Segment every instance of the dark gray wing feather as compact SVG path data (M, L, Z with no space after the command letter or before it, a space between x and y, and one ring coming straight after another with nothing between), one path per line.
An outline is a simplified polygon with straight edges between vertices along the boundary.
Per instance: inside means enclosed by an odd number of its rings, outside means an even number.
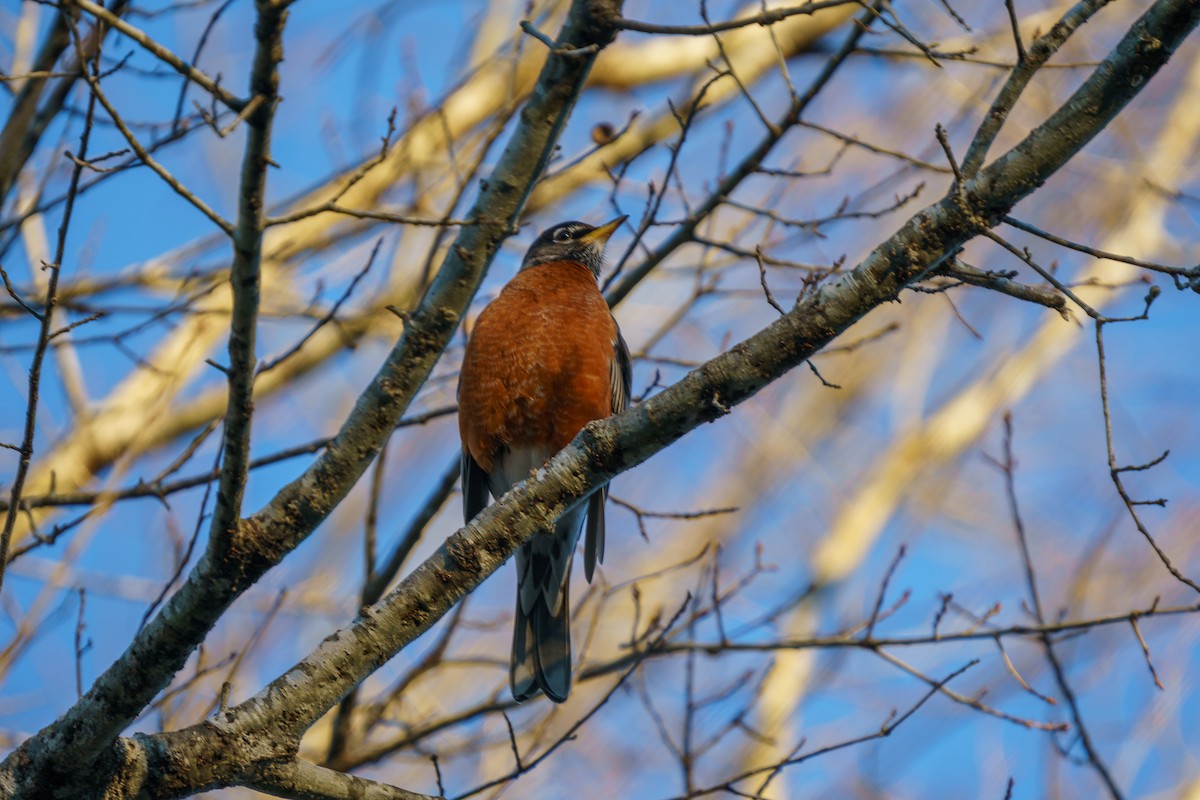
M631 395L632 373L631 356L627 345L618 327L617 332L617 339L614 345L614 353L615 357L612 363L610 378L612 393L612 413L616 414L626 410L629 404Z
M595 565L603 562L605 547L605 505L608 493L607 485L592 494L588 501L587 521L585 538L584 555L585 576L590 584L594 573ZM610 372L610 382L613 414L620 413L628 407L631 394L631 356L618 326Z
M468 523L481 511L488 505L489 499L488 478L487 474L474 459L465 447L462 452L461 467L464 523Z
M595 565L603 562L605 546L605 507L608 491L607 485L592 494L588 501L584 553L585 576L589 583L592 581Z

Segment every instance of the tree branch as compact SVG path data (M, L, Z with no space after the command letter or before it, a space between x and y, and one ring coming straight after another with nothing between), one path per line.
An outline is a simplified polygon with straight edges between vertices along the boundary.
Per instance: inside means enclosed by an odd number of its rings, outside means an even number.
M264 206L272 127L278 100L278 64L283 59L282 36L287 14L268 0L258 0L255 30L257 45L250 80L251 94L264 100L246 121L248 132L242 164L237 227L232 233L234 255L230 276L233 303L229 339L228 398L224 423L222 464L215 507L210 527L209 549L216 558L225 556L241 514L242 501L249 470L251 420L253 411L253 389L256 367L256 336L260 290L263 235L265 224Z
M795 6L767 9L753 16L744 17L722 22L699 25L664 25L623 18L616 23L620 29L646 33L672 35L703 36L754 25L766 27L795 15L811 15L823 9L859 3L859 0L815 0Z
M433 796L416 793L382 783L357 777L300 760L279 763L270 763L257 770L243 785L265 793L296 800L436 800Z
M109 10L89 0L70 0L70 3L108 25L136 42L157 58L214 96L234 112L240 112L246 105L246 101L236 97L219 85L216 81L163 46L138 28L130 24Z
M1035 41L1027 53L1023 52L1004 86L990 107L967 150L962 169L963 173L969 177L974 176L982 165L987 152L1027 84L1046 62L1067 40L1076 30L1112 0L1084 0L1074 7L1044 35ZM1014 36L1019 35L1014 22Z

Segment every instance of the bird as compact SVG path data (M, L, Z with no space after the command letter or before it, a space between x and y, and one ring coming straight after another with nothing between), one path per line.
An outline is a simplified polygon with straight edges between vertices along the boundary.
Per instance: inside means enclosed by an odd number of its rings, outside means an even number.
M462 455L463 518L468 524L493 498L497 499L566 446L587 423L624 411L630 402L631 362L628 347L598 285L608 239L628 217L622 216L596 227L577 221L562 222L543 231L529 248L517 273L479 315L468 337L457 388ZM509 682L514 699L521 703L540 692L557 704L566 701L571 687L569 580L576 545L585 523L584 562L588 583L604 555L606 483L556 521L553 533L537 533L516 552L518 584Z

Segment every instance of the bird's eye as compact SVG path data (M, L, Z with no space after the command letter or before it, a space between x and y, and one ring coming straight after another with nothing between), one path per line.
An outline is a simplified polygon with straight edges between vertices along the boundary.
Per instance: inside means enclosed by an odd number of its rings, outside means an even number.
M572 238L570 230L566 228L559 228L554 234L553 239L557 242L564 242L568 241Z

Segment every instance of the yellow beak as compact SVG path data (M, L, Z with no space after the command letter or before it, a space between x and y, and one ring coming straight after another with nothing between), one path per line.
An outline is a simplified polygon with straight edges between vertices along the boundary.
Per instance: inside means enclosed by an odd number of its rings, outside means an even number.
M602 247L622 223L628 218L627 215L622 215L606 223L579 237L577 241L590 244L595 243Z

